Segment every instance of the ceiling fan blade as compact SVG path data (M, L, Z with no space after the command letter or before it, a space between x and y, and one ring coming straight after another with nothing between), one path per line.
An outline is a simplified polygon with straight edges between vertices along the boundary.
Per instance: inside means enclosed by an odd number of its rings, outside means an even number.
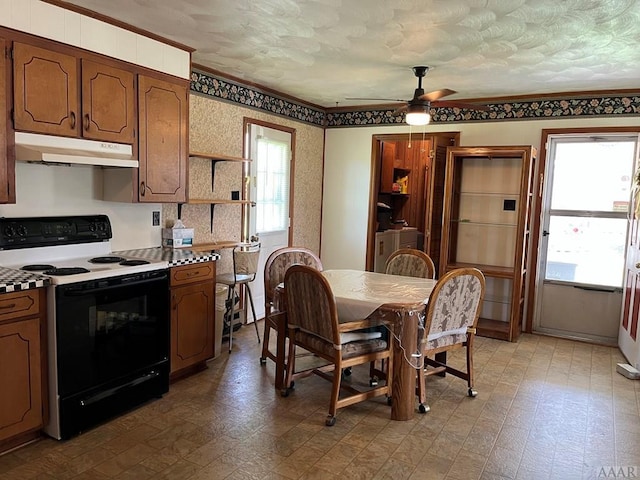
M448 89L442 89L426 93L418 97L419 100L425 100L431 102L443 97L455 94L458 92Z
M401 114L408 110L409 106L407 105L403 105L405 106L400 107L393 112L392 112L391 116L396 116Z
M379 98L372 98L352 97L346 97L345 100L367 101L382 101L401 102L405 102L408 100L403 99L399 99Z
M437 107L445 107L465 109L484 111L490 111L489 107L485 105L476 104L463 102L442 100L443 101L437 101L432 103L432 106Z

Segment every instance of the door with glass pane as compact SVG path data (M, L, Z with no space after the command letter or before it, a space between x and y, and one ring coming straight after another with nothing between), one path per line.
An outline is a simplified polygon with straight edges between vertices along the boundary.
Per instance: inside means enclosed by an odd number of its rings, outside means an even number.
M536 291L536 314L533 326L534 331L572 338L588 340L615 345L617 341L622 299L627 222L636 138L619 135L591 135L551 135L547 147L547 176L543 196L538 283Z
M248 218L249 238L257 238L261 244L261 250L256 278L251 286L257 317L264 317L264 266L269 255L274 251L289 244L290 209L290 183L292 152L291 146L293 132L289 130L281 130L251 123L249 130L251 167L250 176L250 198L255 201L255 206L250 208Z

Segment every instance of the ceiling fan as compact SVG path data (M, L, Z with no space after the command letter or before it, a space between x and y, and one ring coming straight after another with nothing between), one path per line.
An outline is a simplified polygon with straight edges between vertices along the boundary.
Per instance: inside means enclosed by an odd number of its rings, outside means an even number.
M455 101L439 100L442 98L458 92L448 89L443 89L425 93L422 87L422 79L429 70L429 66L415 66L413 69L414 74L418 79L418 86L414 92L413 98L409 100L397 99L365 98L347 98L347 100L376 100L383 101L404 102L407 104L394 111L392 115L396 116L406 112L405 121L410 125L427 125L431 119L429 111L431 106L442 107L453 107L486 111L490 110L487 106Z

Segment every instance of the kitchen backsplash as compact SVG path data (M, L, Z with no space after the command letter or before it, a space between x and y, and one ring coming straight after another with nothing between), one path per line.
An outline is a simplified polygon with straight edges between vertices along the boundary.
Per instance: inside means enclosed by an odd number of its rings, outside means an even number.
M29 216L46 216L88 214L107 214L111 220L113 232L111 243L113 250L123 250L159 246L161 242L161 226L152 226L153 211L161 211L162 204L143 204L108 202L102 200L102 171L101 167L81 166L54 166L16 162L16 184L17 200L15 205L0 205L0 216L8 217Z

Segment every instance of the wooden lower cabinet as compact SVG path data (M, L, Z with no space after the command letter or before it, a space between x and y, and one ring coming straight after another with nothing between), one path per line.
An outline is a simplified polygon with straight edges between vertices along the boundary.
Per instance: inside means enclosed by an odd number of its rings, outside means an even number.
M44 423L46 387L46 365L45 361L46 329L44 316L45 306L45 289L35 289L26 291L9 293L0 295L0 382L2 394L0 396L0 452L13 447L37 435Z
M205 367L205 361L214 356L215 324L215 262L211 261L172 268L170 276L171 294L171 377L174 379Z

